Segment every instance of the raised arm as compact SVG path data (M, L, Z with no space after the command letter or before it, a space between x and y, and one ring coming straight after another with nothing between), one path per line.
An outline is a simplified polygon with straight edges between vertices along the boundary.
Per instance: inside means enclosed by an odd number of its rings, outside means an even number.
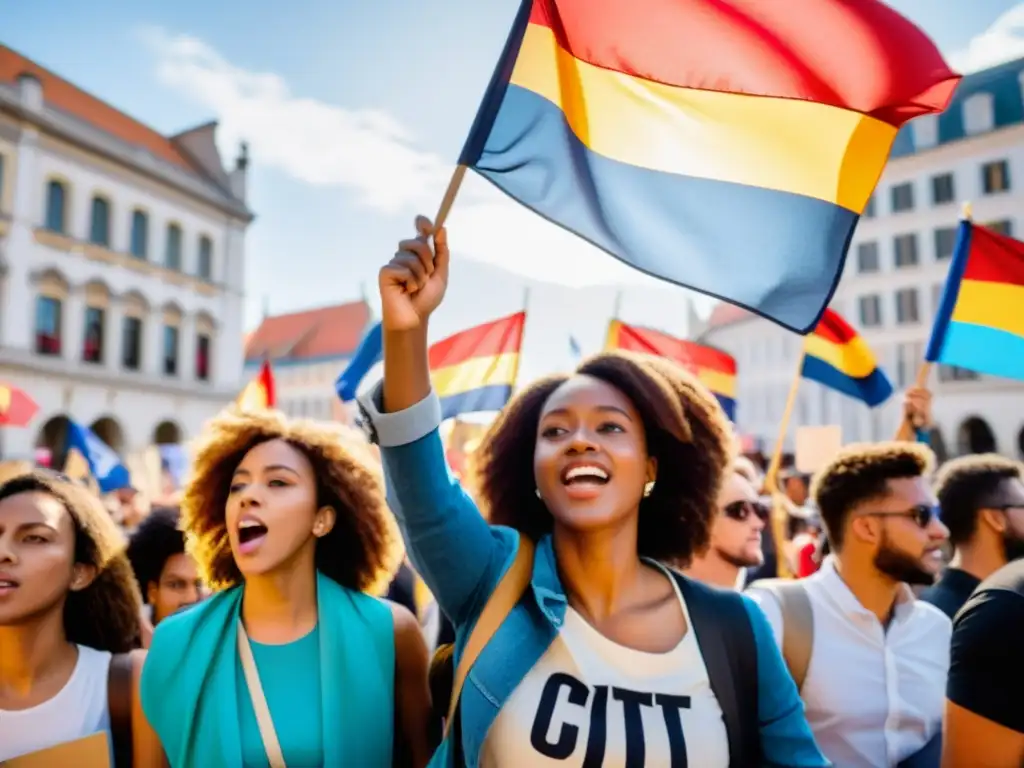
M431 389L427 345L429 317L440 304L447 287L449 252L444 228L434 233L429 219L417 217L417 238L401 242L394 258L381 270L379 279L382 307L384 378L381 386L359 401L379 443L386 477L389 503L397 518L412 562L449 618L457 625L466 621L488 596L515 548L515 533L501 529L491 529L449 471L438 430L441 419L440 402Z

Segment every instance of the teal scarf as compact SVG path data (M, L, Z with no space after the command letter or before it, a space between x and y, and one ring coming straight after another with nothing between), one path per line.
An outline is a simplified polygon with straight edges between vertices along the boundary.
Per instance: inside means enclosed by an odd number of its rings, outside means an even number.
M241 768L241 741L236 682L239 674L236 641L243 586L219 593L191 609L162 621L156 631L142 673L141 696L144 713L159 737L172 768ZM393 741L395 657L393 620L389 606L376 598L346 589L318 572L317 576L324 756L326 766L391 766Z

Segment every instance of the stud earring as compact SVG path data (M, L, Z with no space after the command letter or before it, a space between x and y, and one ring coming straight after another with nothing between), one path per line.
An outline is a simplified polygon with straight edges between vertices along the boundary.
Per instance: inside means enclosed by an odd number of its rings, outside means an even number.
M540 491L538 487L535 490L535 494L537 498L542 500L542 496Z
M655 481L650 481L645 483L643 491L643 497L645 498L649 497L652 493L654 489L655 485Z

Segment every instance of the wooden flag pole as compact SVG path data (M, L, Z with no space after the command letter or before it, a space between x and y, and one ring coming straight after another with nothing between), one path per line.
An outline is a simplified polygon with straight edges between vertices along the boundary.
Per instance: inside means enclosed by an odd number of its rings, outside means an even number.
M435 229L439 229L443 227L454 203L458 192L464 179L468 166L459 164L461 165L456 166L434 220L434 225Z
M923 389L927 388L930 375L934 364L926 360L922 362L917 374L915 384L917 388ZM969 200L963 203L960 219L964 221L972 221L972 206ZM904 416L900 432L909 431L912 435L916 428L916 425L908 423L908 418Z
M772 508L771 523L776 552L777 574L779 578L790 578L794 575L787 560L785 551L787 515L783 492L778 482L778 478L783 456L785 439L796 402L802 375L802 371L807 349L802 345L796 368L780 423L776 446L767 471L765 481L766 487L772 499Z

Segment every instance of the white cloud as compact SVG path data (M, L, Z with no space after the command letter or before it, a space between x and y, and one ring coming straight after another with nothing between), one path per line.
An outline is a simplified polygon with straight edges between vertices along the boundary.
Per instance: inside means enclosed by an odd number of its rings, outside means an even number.
M219 140L224 148L233 148L241 138L250 143L256 163L280 170L307 184L350 190L361 204L385 213L412 211L435 213L454 166L416 144L416 138L387 113L376 110L351 109L296 96L279 75L247 71L234 65L203 41L186 35L171 36L158 29L146 29L141 36L156 56L158 80L214 112L220 122ZM524 209L472 174L468 174L449 220L452 241L457 253L490 263L524 276L574 286L619 283L649 285L657 283Z
M1020 3L1003 13L984 31L970 40L965 48L951 54L948 58L949 64L959 72L967 73L991 67L1024 56L1024 3Z

